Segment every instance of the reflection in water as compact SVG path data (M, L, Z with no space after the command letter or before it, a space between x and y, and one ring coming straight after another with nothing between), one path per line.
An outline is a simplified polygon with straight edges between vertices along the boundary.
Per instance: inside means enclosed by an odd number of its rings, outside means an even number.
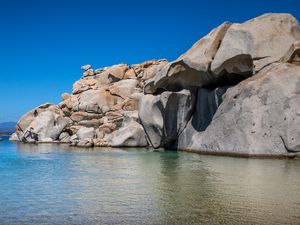
M136 224L300 224L300 181L299 177L300 165L300 160L275 160L241 159L225 157L201 156L196 154L171 152L152 152L147 150L101 149L84 149L72 148L66 145L55 145L45 144L39 145L19 144L4 142L0 144L0 200L2 204L0 208L0 224Z

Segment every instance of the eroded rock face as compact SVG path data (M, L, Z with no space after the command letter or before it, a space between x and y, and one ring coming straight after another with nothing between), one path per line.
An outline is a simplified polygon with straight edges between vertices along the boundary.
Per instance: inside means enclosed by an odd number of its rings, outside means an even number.
M187 88L193 87L195 86L200 87L207 84L213 82L215 78L209 73L210 69L210 65L215 56L215 55L224 36L231 24L226 22L224 23L194 44L187 52L182 55L176 60L165 65L159 72L156 77L154 82L155 86L155 90L158 89L162 89L174 91Z
M207 151L218 152L253 154L283 154L289 152L296 152L300 151L300 134L299 130L300 124L300 110L299 106L300 98L300 67L292 64L273 64L252 77L229 89L224 96L224 100L218 109L211 123L204 132L194 132L192 139L186 146L181 145L182 148L199 149Z
M81 68L84 72L82 78L78 81L74 83L72 94L66 93L62 94L62 102L57 106L50 104L45 104L24 115L19 121L17 131L11 138L11 140L30 142L45 142L58 141L62 143L69 143L73 145L81 147L104 146L147 146L145 133L139 121L138 112L138 103L143 94L144 83L149 79L154 77L157 71L167 63L166 60L152 60L139 64L131 65L121 64L94 70L91 65L86 65Z
M59 135L68 123L67 119L63 117L63 112L57 106L49 104L44 104L24 115L19 121L17 125L16 133L12 136L12 140L16 141L31 142L37 141L44 142L50 142L58 139Z
M249 77L271 63L278 62L281 58L295 41L300 39L300 28L297 20L289 14L265 14L241 24L236 24L224 23L200 40L188 51L173 62L168 63L157 75L154 82L153 93L160 89L174 91L192 87L202 87L216 82L225 74L234 74L237 76Z
M298 65L300 65L300 41L296 41L296 43L295 41L285 55L281 58L281 62L285 62L292 63Z
M297 20L289 14L265 14L241 24L232 24L226 33L212 63L211 68L214 74L218 74L225 70L224 63L229 60L238 55L250 55L253 60L254 68L252 69L256 72L260 70L271 63L278 62L296 40L300 39L300 28ZM248 72L252 72L252 70Z
M58 106L47 103L25 114L18 123L16 133L11 136L11 140L30 142L46 142L57 141L81 147L108 146L143 147L147 146L210 152L211 153L223 153L253 155L263 155L286 154L300 152L300 98L300 28L296 19L289 14L266 14L240 24L225 22L197 42L185 53L173 62L163 60L151 60L135 65L120 64L95 70L88 64L82 67L83 73L82 78L74 83L72 94L64 93Z
M190 91L186 90L183 90L179 92L164 92L160 95L155 96L151 95L146 95L141 98L139 108L139 117L147 135L147 137L152 146L156 148L164 146L168 146L172 144L172 142L176 141L180 133L182 132L190 118L193 110L194 104L194 100Z
M110 138L111 146L114 147L145 147L147 146L147 142L145 133L141 124L133 120L131 120L131 121L124 124L121 128L117 130L112 133Z

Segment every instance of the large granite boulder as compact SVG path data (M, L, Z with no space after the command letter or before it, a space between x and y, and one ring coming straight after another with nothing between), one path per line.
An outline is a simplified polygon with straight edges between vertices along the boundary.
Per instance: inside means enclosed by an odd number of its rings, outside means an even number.
M294 42L290 48L287 52L281 59L280 61L283 62L294 63L292 64L300 65L300 40L295 42Z
M113 132L110 137L110 142L112 147L143 147L147 146L147 142L145 133L143 128L140 123L137 122L133 120L124 123L121 128Z
M166 90L177 91L186 88L195 87L200 87L211 83L215 81L215 78L209 73L211 64L215 56L221 42L223 38L231 24L226 22L222 24L197 42L185 53L176 60L165 65L159 72L156 76L154 81L155 89L162 89Z
M254 66L249 72L250 74L253 71L257 72L269 64L279 61L281 57L285 54L290 47L295 41L300 39L300 27L298 22L291 14L265 14L240 24L232 24L226 33L219 48L211 65L211 69L214 74L220 74L223 70L227 71L230 70L233 64L226 65L227 61L239 55L248 55L252 58ZM235 70L236 73L245 73L245 71L241 71Z
M286 63L280 64L273 64L264 69L254 76L229 89L224 96L224 100L215 114L211 123L204 132L194 132L189 143L179 143L180 148L187 149L201 150L213 153L218 152L257 155L262 155L283 154L300 151L300 110L299 106L300 100L300 66Z
M265 14L241 24L236 24L224 23L200 40L189 50L175 61L168 64L159 72L155 78L153 92L159 91L161 89L166 90L175 91L196 86L201 87L214 84L220 80L224 76L231 74L245 78L250 76L257 72L266 66L280 60L295 41L300 39L300 27L298 22L291 14Z
M31 142L35 141L44 142L50 142L58 139L59 135L68 123L68 120L63 116L63 112L57 107L49 104L45 104L37 108L23 116L20 120L17 125L16 134L12 136L12 140L17 141L17 140L25 142Z
M197 99L191 118L188 122L183 131L178 138L176 147L179 149L189 149L192 142L193 135L197 133L205 131L211 122L218 108L221 104L223 100L223 96L226 92L229 86L224 87L210 88L200 88L197 90L196 99Z
M10 140L15 141L21 141L28 142L36 141L51 140L49 138L56 140L63 129L69 121L63 117L64 115L61 109L54 105L49 103L47 103L38 107L22 116L18 122L16 128L16 132L11 136Z
M174 141L176 141L180 133L182 132L190 118L193 110L194 104L194 100L192 95L190 91L186 90L183 90L179 92L164 92L160 95L155 96L151 95L146 95L141 98L139 105L139 114L140 120L145 130L148 139L150 144L155 148L171 145Z

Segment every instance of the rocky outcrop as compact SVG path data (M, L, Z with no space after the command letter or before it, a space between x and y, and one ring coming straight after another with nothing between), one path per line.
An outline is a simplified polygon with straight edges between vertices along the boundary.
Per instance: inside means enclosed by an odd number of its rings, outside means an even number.
M174 61L152 60L133 65L121 64L94 70L91 65L82 65L83 77L73 85L73 90L71 94L66 93L62 94L62 102L57 105L45 104L24 115L18 123L16 133L11 136L11 140L30 142L58 141L82 147L103 146L116 146L139 147L151 146L155 148L164 147L170 149L178 149L212 153L255 155L273 155L292 154L300 152L300 43L300 27L297 20L291 14L265 14L240 24L225 22L197 42L185 53Z
M140 64L129 65L121 64L94 70L91 65L86 65L82 66L83 74L82 78L78 81L74 83L72 94L66 93L62 94L62 102L57 105L47 104L38 107L25 115L19 120L16 133L11 136L11 140L15 141L32 142L49 142L56 141L82 147L103 146L139 146L143 147L148 145L145 133L143 128L139 122L138 111L138 104L139 100L143 94L144 83L155 76L158 70L166 64L167 60L151 60Z
M61 109L54 105L46 103L46 104L40 106L24 115L19 121L16 128L16 133L11 136L10 140L14 141L33 142L51 142L58 139L59 136L62 131L70 121L66 118L65 118L63 113Z
M209 126L202 132L189 132L193 134L188 142L184 137L179 137L179 148L200 149L205 151L252 154L283 154L289 152L300 152L300 110L299 106L300 100L300 67L292 64L284 63L282 64L274 64L264 69L254 76L229 89L224 96L224 100L218 109ZM200 113L197 107L195 116Z
M229 74L233 74L237 76L247 77L260 70L264 67L279 60L287 51L295 41L300 39L300 29L297 20L289 14L266 14L241 24L236 24L224 23L200 40L188 51L173 62L171 62L164 67L156 77L155 82L156 89L161 89L173 91L186 88L193 86L200 87L212 84L216 82Z
M141 122L144 128L150 143L155 148L163 146L167 146L171 145L175 141L176 141L179 135L184 129L192 114L193 110L194 100L192 95L190 91L186 90L183 90L179 92L163 92L162 94L154 96L152 95L145 95L141 98L139 106L139 114Z

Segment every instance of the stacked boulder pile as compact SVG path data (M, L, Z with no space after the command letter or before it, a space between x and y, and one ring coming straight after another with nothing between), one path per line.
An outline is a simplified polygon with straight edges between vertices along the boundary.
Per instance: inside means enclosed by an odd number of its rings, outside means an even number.
M69 143L73 145L82 147L101 146L147 146L146 136L142 126L139 122L138 107L139 100L143 93L143 88L146 80L151 78L168 62L165 60L151 60L141 64L131 65L121 64L95 70L89 65L82 66L83 74L82 78L78 81L74 83L72 94L62 93L62 102L57 105L47 103L38 107L30 112L26 113L20 120L17 125L16 132L12 135L11 140L27 142L54 142Z
M12 136L10 140L28 142L62 142L84 147L97 146L116 146L139 147L151 146L155 148L164 147L170 149L190 150L215 154L272 155L294 154L300 151L300 27L298 22L291 14L265 14L240 24L223 23L201 39L175 61L153 60L131 66L124 64L93 70L90 65L83 66L83 77L73 85L73 94L63 94L61 103L57 105L45 104L24 115L18 123L16 132Z

